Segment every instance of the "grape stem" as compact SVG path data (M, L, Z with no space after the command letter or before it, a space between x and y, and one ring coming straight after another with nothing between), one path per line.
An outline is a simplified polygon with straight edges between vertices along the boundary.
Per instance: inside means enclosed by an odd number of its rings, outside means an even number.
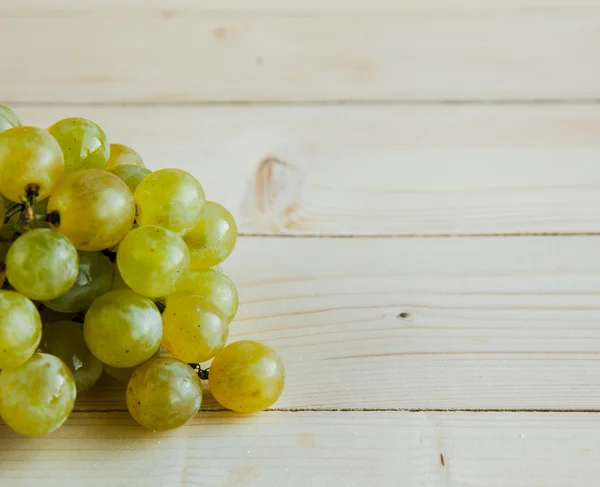
M201 380L208 380L209 376L209 369L202 369L199 363L190 363L187 365L190 365L195 371Z

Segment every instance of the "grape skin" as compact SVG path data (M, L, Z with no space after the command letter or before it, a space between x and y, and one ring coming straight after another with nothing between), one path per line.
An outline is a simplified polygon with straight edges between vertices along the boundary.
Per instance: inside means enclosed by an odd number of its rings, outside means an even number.
M135 206L131 192L125 183L115 175L105 171L89 169L66 175L50 197L48 204L48 211L52 214L58 214L59 223L54 226L70 239L78 250L89 251L96 251L112 247L119 243L132 227L135 216Z
M144 167L132 165L120 165L108 170L113 174L120 178L129 188L133 195L140 182L152 172Z
M73 408L76 397L76 389L75 380L69 368L57 357L43 353L36 353L25 363L17 367L3 370L0 374L0 398L2 418L9 427L22 434L32 436L37 436L49 433L60 427L68 417Z
M195 295L202 296L214 302L221 310L230 324L238 309L238 293L234 283L223 273L213 269L208 269L203 271L190 271L177 287L176 291L166 297L166 304L168 308L174 301L186 295Z
M95 299L101 296L110 290L113 284L113 265L107 257L98 252L79 252L79 268L77 278L74 285L64 294L56 299L43 302L46 306L58 312L65 313L76 313L82 311L87 310Z
M204 191L200 184L191 174L179 169L162 169L147 176L137 187L134 194L137 210L137 222L141 225L158 225L178 233L182 234L191 229L197 224L201 217L205 199Z
M76 382L77 393L80 394L89 390L97 383L101 376L103 368L102 364L91 352L85 343L82 330L81 325L72 321L62 321L53 323L45 328L42 335L41 350L46 353L53 355L61 359L69 368L73 374Z
M59 145L53 137L45 131L34 127L19 126L0 133L0 193L6 198L19 203L26 197L26 188L30 185L37 185L38 193L37 199L41 200L47 198L62 176L64 169L63 155Z
M190 295L175 300L163 311L163 346L174 357L189 363L202 363L214 357L226 345L229 329L227 320L216 304L200 296Z
M65 172L72 172L84 169L106 169L107 163L110 153L110 148L104 131L96 124L89 120L81 118L67 118L62 120L58 121L48 128L48 132L56 139L62 150L64 156L65 166Z
M0 369L4 369L18 366L26 362L36 351L42 335L42 324L40 316L34 304L27 298L15 292L0 289Z
M187 247L179 235L161 227L152 225L145 225L131 230L120 244L117 253L117 262L120 273L125 283L132 289L138 293L153 298L159 298L174 292L179 282L188 273L190 266L190 259Z
M72 287L76 280L79 268L79 259L76 249L66 237L57 232L47 229L36 229L27 232L17 239L10 247L6 259L6 274L10 283L17 291L31 299L44 301L54 299L65 293Z
M119 166L132 165L137 167L146 168L141 157L135 150L125 145L116 143L112 143L110 146L110 156L108 160L106 168L110 170Z
M149 359L159 348L162 337L162 321L161 314L151 300L132 291L123 289L110 291L94 301L85 316L83 330L85 342L95 356L109 366L125 368L136 366Z
M150 360L136 369L128 384L126 395L127 406L133 418L141 425L152 431L163 431L180 427L192 419L199 409L202 401L202 392L200 380L195 372L190 366L183 362L170 357L158 357Z
M21 122L17 115L9 107L0 104L0 133L5 131L11 128L21 126Z
M255 341L245 340L232 343L227 346L215 357L210 366L209 381L210 390L216 401L226 408L238 412L247 413L256 412L267 408L276 402L284 389L285 375L283 363L277 354L270 347Z
M224 261L232 252L235 246L237 238L237 225L232 215L222 205L208 200L204 207L203 216L196 226L185 235L184 239L188 246L190 251L192 269L199 270L210 268Z

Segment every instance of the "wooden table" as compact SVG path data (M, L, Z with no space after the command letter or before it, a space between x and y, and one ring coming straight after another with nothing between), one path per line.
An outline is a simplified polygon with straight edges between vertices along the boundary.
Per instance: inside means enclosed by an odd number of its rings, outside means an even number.
M207 394L205 408L186 428L154 435L133 424L124 405L122 386L104 379L95 392L78 400L76 411L62 429L46 437L28 440L0 426L0 486L9 487L321 486L326 487L580 487L597 485L600 477L600 129L600 0L247 0L0 0L0 99L15 108L27 123L45 126L65 116L84 116L100 123L113 141L129 144L140 151L151 168L177 166L195 173L211 198L233 210L243 235L225 270L239 286L242 306L232 328L232 339L255 338L275 347L284 359L288 374L286 391L272 410L247 417L220 411Z

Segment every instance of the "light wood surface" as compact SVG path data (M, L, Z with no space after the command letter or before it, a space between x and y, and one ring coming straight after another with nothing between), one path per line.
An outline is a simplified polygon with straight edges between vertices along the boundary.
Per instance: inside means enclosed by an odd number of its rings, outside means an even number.
M133 423L125 409L122 383L104 378L93 392L78 399L75 412L63 428L43 438L23 438L0 425L0 487L106 487L580 487L597 485L600 471L600 138L600 0L331 0L122 0L0 0L0 102L13 106L26 122L44 127L66 116L83 116L99 122L112 140L136 147L151 168L179 166L197 175L210 197L232 210L243 234L225 270L239 286L241 307L231 327L231 340L253 337L275 347L287 366L286 390L271 410L253 416L221 412L206 387L203 409L190 424L170 433L150 433Z
M600 98L600 74L597 61L600 56L600 9L573 8L569 9L515 9L493 14L484 10L458 15L434 9L410 14L371 13L317 13L302 15L226 12L145 14L139 10L57 11L18 9L0 17L0 40L11 48L0 50L0 66L17 66L21 69L3 69L0 90L5 101L78 102L198 102L299 101L540 100L587 100Z
M342 235L429 235L543 233L600 233L600 170L600 109L596 106L398 106L154 107L40 106L16 106L26 123L44 126L73 113L97 121L114 140L136 147L151 168L176 166L187 169L198 177L210 198L218 200L234 213L244 234Z
M187 428L168 433L152 434L141 429L124 413L100 414L78 414L60 430L41 440L18 437L5 427L0 427L0 452L4 485L30 487L34 481L49 487L129 487L134 484L152 487L204 486L209 487L267 486L370 487L445 487L449 486L474 487L563 487L567 485L587 485L600 475L600 417L588 414L350 412L310 412L291 413L270 412L254 416L238 416L225 413L200 413ZM73 459L65 469L65 456ZM26 480L21 474L26 470L30 472Z

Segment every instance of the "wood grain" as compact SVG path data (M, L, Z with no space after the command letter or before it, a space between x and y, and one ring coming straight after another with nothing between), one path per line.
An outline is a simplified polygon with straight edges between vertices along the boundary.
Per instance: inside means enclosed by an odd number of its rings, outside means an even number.
M207 190L208 197L224 204L237 217L242 233L276 235L439 235L539 233L600 233L600 172L597 168L600 157L600 111L594 106L408 106L182 107L68 107L16 106L25 123L46 126L65 116L84 116L100 123L113 141L129 144L139 150L151 168L181 167L195 174Z
M126 414L75 414L62 429L44 438L30 439L19 437L4 426L0 426L0 481L4 487L29 487L43 481L45 487L176 487L248 487L252 486L389 487L405 486L452 487L575 487L594 484L600 474L600 417L589 414L556 414L356 412L282 413L273 412L250 416L237 416L225 413L200 413L190 425L169 433L152 434L135 425Z
M317 12L295 15L283 12L266 15L245 12L201 12L197 15L170 10L158 16L134 9L85 11L81 10L44 11L28 9L10 10L0 18L0 42L12 48L0 50L1 67L0 90L5 101L173 103L192 102L251 102L479 100L596 100L600 98L600 25L599 4L586 8L545 8L502 10L492 15L486 10L474 10L461 15L436 9L411 13Z
M240 287L241 308L231 327L230 340L257 339L274 347L285 362L287 374L286 390L275 407L279 409L533 409L598 409L600 402L600 369L597 365L600 354L600 237L512 238L357 239L243 238L224 269ZM122 388L109 383L78 402L78 410L124 409Z

